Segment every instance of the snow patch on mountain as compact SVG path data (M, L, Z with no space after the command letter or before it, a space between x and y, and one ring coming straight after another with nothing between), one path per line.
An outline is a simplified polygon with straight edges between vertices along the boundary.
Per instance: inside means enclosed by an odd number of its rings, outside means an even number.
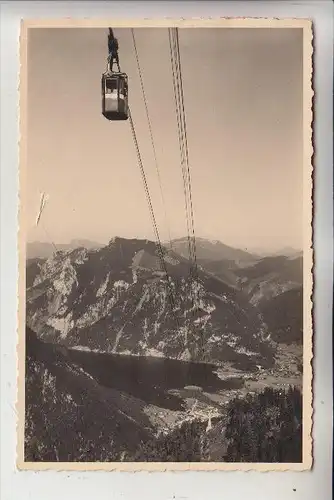
M144 292L139 301L135 309L134 314L141 310L144 303L149 301L150 297L149 296L149 289L146 287L144 287Z
M55 277L52 283L53 286L56 291L61 293L65 297L69 296L72 291L74 287L78 286L78 283L76 273L69 258L66 258L63 267L60 272L59 276Z
M215 298L224 303L228 303L230 302L226 295L227 294L218 295L214 293L210 292L209 295L214 298Z
M46 323L49 327L50 326L61 333L60 337L63 339L67 336L74 326L74 322L72 318L72 312L70 312L64 317L52 317L48 318Z
M175 258L174 258L169 255L165 255L164 257L164 261L169 264L175 266L181 263L180 262L180 261Z
M104 292L106 292L110 277L110 272L108 272L104 280L101 284L96 293L96 296L99 297L100 297L106 293Z
M256 356L257 354L258 353L254 352L248 350L243 347L238 347L235 349L237 353L246 355L247 356Z
M88 252L86 248L79 248L73 252L74 256L74 258L73 263L77 265L81 265L85 263L88 259Z

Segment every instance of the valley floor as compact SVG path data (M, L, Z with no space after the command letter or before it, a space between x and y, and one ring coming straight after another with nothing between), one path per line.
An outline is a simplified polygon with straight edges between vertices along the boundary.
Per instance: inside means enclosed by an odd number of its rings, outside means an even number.
M250 394L257 394L268 388L276 390L285 390L291 386L302 390L302 375L299 373L261 373L257 374L251 373L245 373L234 370L217 369L217 373L220 378L230 381L234 379L240 383L240 387L236 388L232 388L210 393L205 391L190 390L186 388L182 389L171 389L167 392L184 400L186 407L185 411L177 411L169 410L152 405L146 407L145 412L149 417L153 425L162 430L168 431L186 420L198 419L208 422L208 428L212 418L224 416L228 403L237 397L245 397Z

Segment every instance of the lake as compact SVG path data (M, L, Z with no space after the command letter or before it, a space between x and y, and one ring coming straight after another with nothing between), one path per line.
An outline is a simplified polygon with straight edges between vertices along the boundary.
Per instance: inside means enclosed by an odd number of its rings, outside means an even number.
M218 368L210 364L188 362L154 357L141 357L125 355L89 352L69 349L69 355L73 362L79 365L101 385L127 393L148 403L172 410L183 410L183 402L181 398L167 393L169 389L181 389L187 386L198 386L207 392L217 392L234 388L236 380L222 380L213 372Z

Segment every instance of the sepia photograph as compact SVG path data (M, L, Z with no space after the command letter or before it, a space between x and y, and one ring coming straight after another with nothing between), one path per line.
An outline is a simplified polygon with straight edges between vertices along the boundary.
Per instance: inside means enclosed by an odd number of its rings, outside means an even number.
M67 20L57 21L23 21L21 35L20 111L19 330L18 460L21 469L183 470L261 469L266 470L309 470L312 464L312 162L312 21L305 20L235 19L208 21L83 22Z

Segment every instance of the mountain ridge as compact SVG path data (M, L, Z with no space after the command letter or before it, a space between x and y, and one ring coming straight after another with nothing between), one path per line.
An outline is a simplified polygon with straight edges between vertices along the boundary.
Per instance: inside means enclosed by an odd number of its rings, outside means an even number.
M78 345L93 349L99 348L105 351L155 355L180 359L200 359L203 354L209 361L222 362L227 359L242 364L255 366L263 359L270 363L272 351L266 327L257 312L243 293L202 269L198 269L198 280L189 279L189 261L170 251L164 250L164 266L169 274L160 268L159 253L154 242L147 240L112 238L107 246L97 250L78 249L55 255L43 263L32 285L27 290L27 321L29 326L38 332L43 331L46 338L72 346ZM199 298L196 305L193 297Z
M35 259L37 258L42 259L48 258L56 251L64 251L73 250L77 248L82 247L90 249L100 248L104 246L104 244L86 239L74 239L67 243L58 243L56 244L48 242L42 242L38 241L28 242L26 246L26 259Z
M199 260L233 260L243 262L251 262L257 259L258 257L247 251L227 245L218 240L209 240L205 238L197 237L195 238L196 246L196 255ZM173 250L177 253L179 253L186 258L189 258L188 241L188 237L182 237L171 241Z

